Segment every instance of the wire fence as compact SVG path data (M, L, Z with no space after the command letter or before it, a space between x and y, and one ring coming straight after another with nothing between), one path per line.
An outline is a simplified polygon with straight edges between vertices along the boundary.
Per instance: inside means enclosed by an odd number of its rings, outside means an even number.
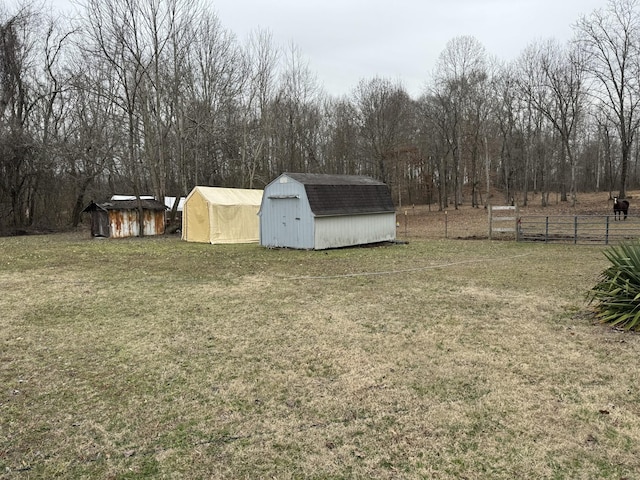
M611 215L558 215L552 216L536 215L520 216L517 221L516 232L517 241L532 242L559 243L588 244L617 244L635 240L640 238L640 218L629 217L625 220L617 220Z

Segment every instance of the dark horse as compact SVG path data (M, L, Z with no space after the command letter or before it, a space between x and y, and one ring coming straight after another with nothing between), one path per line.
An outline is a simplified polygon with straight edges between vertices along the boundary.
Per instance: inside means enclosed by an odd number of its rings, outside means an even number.
M629 202L626 200L619 200L618 197L614 197L613 201L614 201L613 205L614 213L614 220L621 219L621 215L624 214L624 219L627 219L627 217L629 206Z

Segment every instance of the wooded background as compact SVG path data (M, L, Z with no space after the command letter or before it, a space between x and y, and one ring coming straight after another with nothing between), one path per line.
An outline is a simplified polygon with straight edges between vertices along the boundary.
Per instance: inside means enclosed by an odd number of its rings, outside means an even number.
M63 18L27 3L14 8L0 5L0 234L75 227L81 220L81 210L91 200L102 201L114 193L186 196L195 185L262 188L283 171L370 175L389 184L396 204L433 203L441 209L464 202L478 207L487 203L491 192L499 191L503 201L527 203L529 192L542 193L542 204L549 201L549 192L559 192L562 201L574 201L579 191L609 191L624 197L627 189L640 187L638 132L640 115L640 8L636 0L612 0L604 10L597 10L575 21L575 39L563 45L552 39L531 43L513 63L496 60L473 36L455 37L448 43L420 98L410 98L401 82L383 78L363 78L348 96L335 98L326 93L296 45L277 46L268 31L258 30L242 41L224 27L205 0L83 0L75 18Z

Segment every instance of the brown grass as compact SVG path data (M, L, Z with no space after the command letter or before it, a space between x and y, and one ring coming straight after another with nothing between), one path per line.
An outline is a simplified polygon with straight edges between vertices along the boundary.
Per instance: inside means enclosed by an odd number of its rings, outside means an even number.
M640 467L636 446L640 438L640 389L636 364L640 348L640 337L594 324L584 296L606 264L601 247L414 238L407 245L308 252L263 249L255 245L214 246L184 243L175 238L98 241L75 235L0 239L0 476L8 478L466 478L634 478ZM453 214L461 221L464 208Z

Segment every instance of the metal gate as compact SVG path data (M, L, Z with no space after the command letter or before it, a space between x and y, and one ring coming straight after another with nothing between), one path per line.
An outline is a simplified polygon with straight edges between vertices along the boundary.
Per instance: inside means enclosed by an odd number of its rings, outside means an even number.
M629 217L625 220L615 220L614 216L604 215L529 215L518 218L518 231L516 237L518 241L554 243L595 244L616 244L640 239L640 218Z

